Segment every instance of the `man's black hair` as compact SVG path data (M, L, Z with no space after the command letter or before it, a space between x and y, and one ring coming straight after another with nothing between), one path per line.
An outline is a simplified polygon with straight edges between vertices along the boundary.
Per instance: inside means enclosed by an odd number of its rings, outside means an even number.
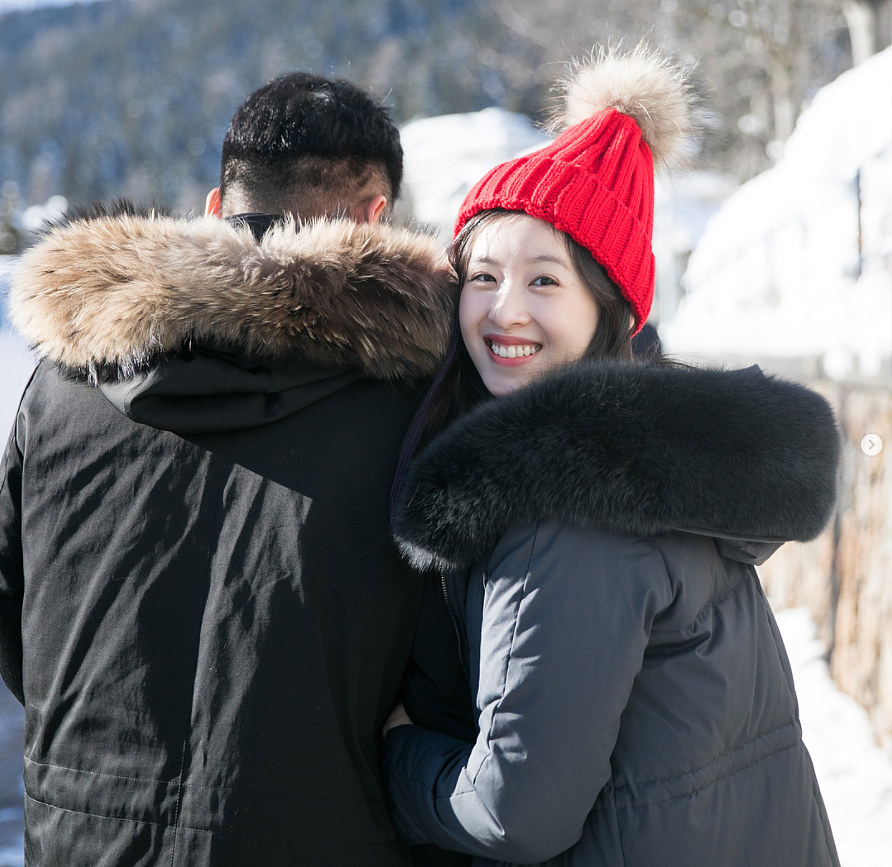
M344 180L355 193L358 179L367 182L373 173L389 184L390 201L397 199L401 187L403 154L398 130L388 111L357 85L345 80L333 80L305 72L294 72L277 77L248 96L233 117L223 143L221 166L221 197L225 197L227 188L238 186L244 196L262 202L276 200L295 191L302 195L305 184L321 188ZM329 171L320 176L319 166L327 166Z

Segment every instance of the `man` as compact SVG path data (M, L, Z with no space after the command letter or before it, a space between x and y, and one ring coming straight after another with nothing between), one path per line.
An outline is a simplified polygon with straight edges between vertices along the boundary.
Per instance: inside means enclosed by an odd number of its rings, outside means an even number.
M24 257L9 298L13 321L43 358L25 391L0 473L0 670L25 708L26 864L72 867L107 865L322 865L388 867L413 863L388 821L379 775L380 728L398 699L424 583L401 562L389 538L388 500L399 448L420 396L417 378L431 375L449 336L452 303L447 275L432 239L378 224L399 191L403 159L397 131L384 109L350 83L295 74L277 79L248 98L233 118L223 149L221 188L208 196L208 213L233 219L176 220L125 208L116 213L96 211L51 232ZM353 218L311 222L296 230L293 222L327 215Z

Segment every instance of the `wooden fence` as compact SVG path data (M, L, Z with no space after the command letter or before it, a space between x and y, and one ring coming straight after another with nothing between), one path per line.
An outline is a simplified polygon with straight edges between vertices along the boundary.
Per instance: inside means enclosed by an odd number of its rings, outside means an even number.
M826 396L836 411L844 434L839 507L836 519L820 538L809 544L787 544L759 569L764 587L776 607L808 606L830 651L831 674L839 687L859 701L868 710L879 742L892 753L892 470L892 389L874 384L844 384L821 380L806 383ZM866 454L861 443L867 433L880 437L884 446L878 454Z

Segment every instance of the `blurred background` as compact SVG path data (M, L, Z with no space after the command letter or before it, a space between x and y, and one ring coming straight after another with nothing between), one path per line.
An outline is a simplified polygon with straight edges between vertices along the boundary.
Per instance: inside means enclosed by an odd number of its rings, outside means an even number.
M541 130L567 59L584 57L596 44L634 45L644 37L690 67L702 110L703 134L676 171L658 186L654 244L658 276L652 323L666 352L693 362L749 365L800 380L824 393L837 411L845 441L839 513L825 534L810 545L787 545L760 570L793 658L806 742L813 754L844 867L890 867L892 854L892 331L892 22L889 0L365 0L255 0L250 4L219 0L98 0L81 4L0 0L0 428L8 430L34 361L4 320L4 293L17 258L43 224L74 205L120 196L168 206L183 216L201 214L207 190L217 185L221 143L231 115L247 94L279 73L301 68L362 83L386 103L401 127L406 155L406 191L395 219L425 224L447 241L458 204L473 183L492 165L549 140ZM21 864L21 708L0 687L0 867Z

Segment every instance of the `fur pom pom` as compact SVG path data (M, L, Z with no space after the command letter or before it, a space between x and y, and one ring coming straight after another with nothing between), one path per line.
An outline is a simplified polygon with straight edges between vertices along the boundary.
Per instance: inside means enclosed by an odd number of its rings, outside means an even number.
M556 115L553 126L563 130L610 107L635 119L653 155L655 169L669 168L678 157L686 139L692 135L692 95L686 72L642 42L632 52L622 53L614 49L602 49L587 61L579 63L560 84L565 97L565 107Z

